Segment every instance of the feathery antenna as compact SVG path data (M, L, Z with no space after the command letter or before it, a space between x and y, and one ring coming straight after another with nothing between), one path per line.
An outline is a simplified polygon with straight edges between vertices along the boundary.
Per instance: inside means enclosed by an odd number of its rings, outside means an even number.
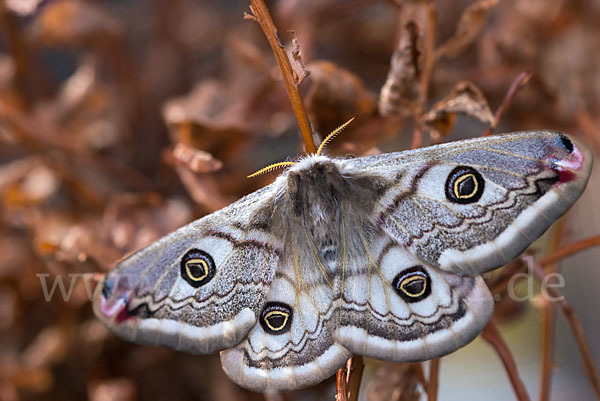
M350 124L355 118L353 117L343 124L338 127L327 136L321 143L315 155L320 155L325 146L338 134ZM277 162L279 163L274 163L263 168L250 175L247 176L247 178L252 178L257 176L274 170L286 166L291 166L297 163L293 162Z
M291 166L295 164L294 162L279 162L267 166L250 175L247 176L247 178L252 178L267 172L269 172L278 168L286 166Z
M350 124L355 118L353 116L352 118L332 131L320 144L316 153L318 156L322 152L323 148L338 134Z

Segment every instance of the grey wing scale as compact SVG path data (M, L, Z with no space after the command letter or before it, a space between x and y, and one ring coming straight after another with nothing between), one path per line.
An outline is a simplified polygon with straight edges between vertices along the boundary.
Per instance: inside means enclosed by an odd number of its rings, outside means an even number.
M334 319L336 302L330 284L319 269L317 260L308 252L301 252L297 250L291 254L288 262L280 267L273 282L261 320L250 332L245 340L237 346L221 353L222 364L225 371L233 380L244 387L258 391L273 390L292 390L316 384L331 376L351 355L350 351L337 343L334 338L336 320ZM307 247L299 246L300 251L308 251Z
M374 173L394 182L386 193L378 199L372 218L381 228L427 263L447 271L462 274L480 274L503 265L515 258L571 206L585 188L592 164L592 157L585 147L562 134L553 132L527 132L465 141L441 145L421 150L356 159L356 168L361 171ZM464 191L473 190L471 198L456 198L452 192L460 189L460 178L470 176L474 179L466 184ZM470 184L474 183L481 189L480 195Z
M477 336L490 318L493 308L493 300L487 287L480 277L461 276L445 272L424 263L384 233L380 233L370 242L365 238L364 247L357 253L364 256L348 267L345 280L340 282L338 320L336 339L353 353L390 361L401 362L419 361L440 357L465 345Z
M488 290L480 277L461 277L426 265L369 221L352 215L347 203L341 201L338 224L331 232L337 251L335 257L327 252L313 252L311 236L291 232L293 248L284 250L286 256L273 281L261 320L238 346L220 353L224 370L233 380L247 388L260 391L297 389L319 383L336 372L353 353L391 361L414 361L437 357L453 351L471 341L481 330L491 315L494 303ZM271 312L274 316L271 324L268 317Z
M136 342L166 346L192 353L212 353L238 344L256 323L278 263L281 250L281 240L261 230L243 228L250 223L246 210L250 207L259 209L272 204L275 189L270 186L248 196L226 208L181 228L121 262L105 279L102 290L96 297L94 307L97 315L117 334Z

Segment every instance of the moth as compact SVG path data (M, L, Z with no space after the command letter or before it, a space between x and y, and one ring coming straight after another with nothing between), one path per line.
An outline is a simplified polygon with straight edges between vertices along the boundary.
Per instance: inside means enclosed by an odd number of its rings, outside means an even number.
M480 275L503 265L517 257L578 199L585 187L591 171L592 155L582 144L559 132L531 131L460 141L416 150L354 158L335 158L317 154L306 156L278 176L273 183L216 212L183 227L118 263L105 279L93 302L96 315L120 337L139 343L161 345L194 354L219 353L227 376L243 387L256 391L291 390L314 385L334 374L353 353L396 362L420 361L443 356L469 343L480 333L492 314L494 300Z

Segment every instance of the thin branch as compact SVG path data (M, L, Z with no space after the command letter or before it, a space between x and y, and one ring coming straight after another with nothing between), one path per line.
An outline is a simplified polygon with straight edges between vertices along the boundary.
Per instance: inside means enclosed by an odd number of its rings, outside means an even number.
M358 355L355 355L347 361L345 365L339 369L336 375L336 389L337 387L336 401L357 401L360 389L364 367L364 362L362 356Z
M540 266L546 266L561 260L566 257L593 247L600 245L600 235L596 235L569 245L564 246L537 261ZM505 292L507 285L514 274L524 271L525 266L519 258L504 267L496 277L488 285L493 294L500 294Z
M430 361L429 372L429 379L427 387L427 401L437 401L439 384L439 374L440 358L437 358Z
M540 365L540 401L549 401L551 392L551 384L553 368L554 331L555 311L553 303L547 302L542 305L542 330L541 349L542 361ZM552 250L555 250L563 239L565 222L564 218L558 222L552 241ZM556 272L557 268L557 262L548 266L548 273Z
M493 294L501 294L505 293L508 285L511 279L515 274L520 272L524 270L524 265L519 258L504 267L500 270L499 274L495 277L493 281L487 282L488 286Z
M420 123L420 117L417 117L419 113L415 113L414 118L414 122L415 126L414 127L412 140L410 149L416 149L420 147L422 143L422 135L423 137L422 131L423 133L422 127Z
M347 397L348 393L347 388L347 374L348 368L346 364L337 371L336 376L336 388L337 392L335 397L336 401L347 401Z
M482 331L482 336L494 349L500 358L508 375L516 396L519 401L529 401L530 399L525 387L519 375L516 363L508 347L502 338L495 324L491 320Z
M562 247L548 255L542 258L538 261L539 265L546 266L556 262L566 257L589 248L600 245L600 235L596 235L572 244Z
M423 64L423 68L419 83L421 96L421 104L417 109L413 117L415 127L414 128L411 149L415 149L421 146L422 140L422 132L421 121L427 102L430 82L435 62L435 38L437 19L437 10L435 4L430 3L426 5L427 10L426 23L424 37L424 47L422 55Z
M30 77L30 67L31 63L24 39L21 33L15 17L7 8L4 1L0 1L0 28L5 39L7 49L10 54L15 67L14 80L21 105L26 108L31 107L32 99L28 78Z
M422 387L426 389L428 386L428 381L425 376L423 368L423 363L419 362L413 363L414 366L420 383L421 383Z
M424 47L422 56L423 58L423 68L420 83L420 89L422 96L422 106L426 104L428 97L429 86L431 82L431 78L435 62L435 38L436 34L437 12L436 5L430 2L427 6L427 14L424 41Z
M539 401L548 401L550 397L551 382L553 367L553 361L554 329L553 331L555 318L554 308L552 303L548 303L544 305L542 312L542 341L541 348L542 360L540 368L540 392Z
M494 124L487 129L482 136L488 136L492 134L494 129L498 124L504 113L508 108L517 92L520 90L528 83L532 76L532 72L524 71L517 76L509 88L501 104L496 111L494 118Z
M285 397L281 393L277 392L265 392L264 395L265 401L285 401Z
M298 86L291 64L286 52L277 35L277 29L263 0L250 0L251 4L250 9L252 14L245 14L245 19L252 19L258 22L262 29L272 49L282 73L282 75L286 90L298 122L305 145L305 148L308 153L315 153L317 149L313 139L311 126Z
M358 399L361 384L362 380L362 376L364 368L364 362L362 356L356 355L348 361L348 383L347 387L348 395L348 401L357 401Z
M552 286L546 286L545 289L550 296L557 302L560 307L562 312L567 320L574 336L581 356L583 360L584 370L590 382L597 397L600 398L600 379L592 355L591 350L585 336L584 330L580 322L573 309L567 301L561 291ZM541 265L534 261L532 264L532 270L538 279L542 281L546 278L547 274Z

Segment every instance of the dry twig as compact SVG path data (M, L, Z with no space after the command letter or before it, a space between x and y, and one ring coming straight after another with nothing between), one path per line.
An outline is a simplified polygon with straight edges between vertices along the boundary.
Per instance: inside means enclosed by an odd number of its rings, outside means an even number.
M427 386L427 401L436 401L438 396L439 382L439 369L441 358L437 358L430 361L429 378Z
M585 336L585 333L581 324L573 309L567 301L561 291L552 286L547 286L546 290L551 297L557 302L562 312L567 320L575 338L580 354L582 358L585 372L597 397L600 398L600 379L593 359L591 350ZM532 264L532 270L536 277L541 281L545 279L547 275L545 270L539 263L534 261Z
M502 338L496 326L493 321L490 321L483 330L482 336L494 349L500 358L509 376L510 381L512 385L518 400L521 401L526 401L530 400L525 387L518 373L518 370L514 359L508 347Z
M311 125L306 110L304 103L300 94L298 85L302 81L297 81L289 59L286 52L277 35L277 29L263 0L250 0L251 4L250 9L252 14L245 14L245 19L252 19L258 22L262 29L272 49L282 73L282 75L286 90L298 122L305 145L305 148L308 153L315 153L317 149L313 138Z
M431 82L431 78L435 62L435 38L437 18L437 10L434 3L428 3L426 13L426 23L424 35L424 47L422 55L423 65L422 73L420 77L421 105L417 110L414 116L414 123L415 127L413 133L413 137L411 145L411 149L415 149L421 146L422 140L422 128L420 124L423 115L425 111L425 105L427 104L429 88Z
M541 266L546 266L556 262L566 257L571 255L582 251L592 247L600 245L600 235L596 235L580 241L561 247L550 254L540 259L537 263Z
M528 83L532 76L531 72L525 71L516 77L506 94L501 104L496 111L494 118L495 123L491 126L484 132L483 136L488 136L492 134L495 127L496 127L502 116L509 106L517 92L520 90Z
M355 355L347 361L347 362L343 367L339 369L336 375L336 389L337 387L336 401L357 401L360 389L364 367L363 357L359 355Z
M555 314L554 305L549 302L545 302L542 308L542 340L541 347L542 361L540 365L540 401L547 401L550 397L552 373L553 369L554 328ZM563 219L557 223L558 228L552 242L552 248L556 249L563 237L564 232L565 220ZM557 266L557 262L548 266L549 272L556 273Z

